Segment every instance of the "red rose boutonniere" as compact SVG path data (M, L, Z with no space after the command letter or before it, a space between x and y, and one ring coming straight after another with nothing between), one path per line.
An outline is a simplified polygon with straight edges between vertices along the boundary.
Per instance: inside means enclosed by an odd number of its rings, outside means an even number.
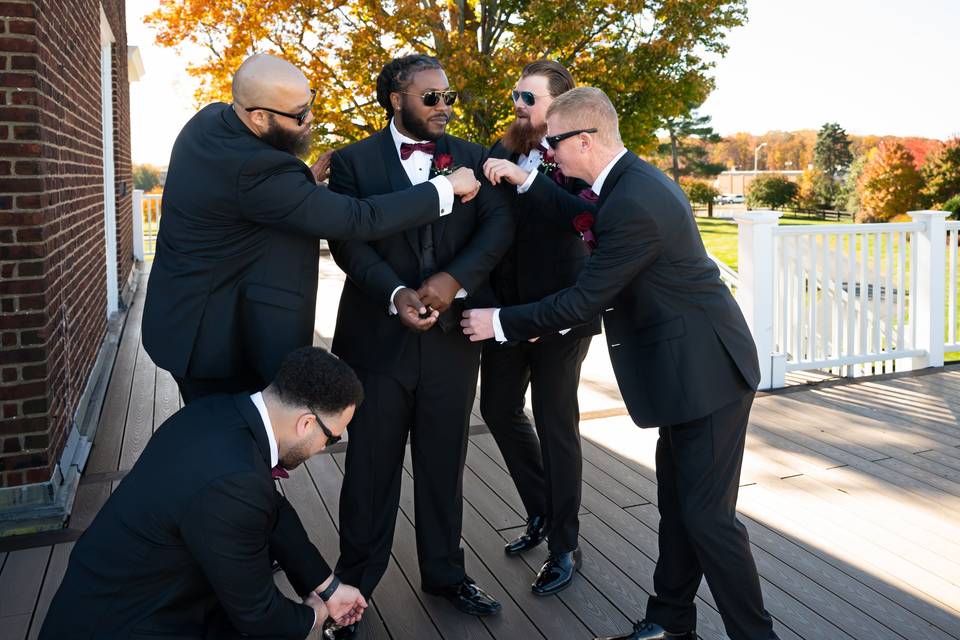
M593 252L597 245L596 238L592 231L592 227L594 223L594 217L592 213L587 212L583 212L574 217L573 222L574 229L578 232L586 245L589 253Z
M434 173L437 175L449 175L454 172L453 159L450 154L439 154L434 157L433 163Z

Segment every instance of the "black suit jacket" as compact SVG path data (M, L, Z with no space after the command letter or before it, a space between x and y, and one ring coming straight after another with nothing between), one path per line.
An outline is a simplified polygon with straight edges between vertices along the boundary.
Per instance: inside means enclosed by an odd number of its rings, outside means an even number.
M302 161L263 142L246 128L229 105L218 103L203 108L182 130L175 143L164 190L156 256L151 271L143 319L143 344L154 362L180 377L229 378L254 370L265 384L271 380L287 352L312 343L318 273L319 239L377 239L439 218L438 197L433 185L423 185L398 193L361 201L340 195L316 184L308 167Z
M270 555L281 563L297 592L304 595L328 578L331 571L309 539L295 511L276 489L270 475L270 456L265 427L255 406L247 395L214 395L197 400L173 415L153 436L141 456L74 547L64 579L51 605L40 638L187 638L252 636L304 640L315 620L312 608L284 598L274 585Z
M501 184L505 199L511 204L516 226L514 242L490 276L492 290L500 307L535 302L550 294L573 285L587 260L588 250L572 223L541 209L555 199L565 201L564 206L583 212L596 213L596 205L577 196L578 192L590 186L581 180L567 178L563 186L539 171L530 189L534 194L518 194L516 185ZM571 340L598 334L600 330L600 316L596 317L562 335L556 333L540 336L540 341ZM510 152L498 141L490 150L489 157L507 159L515 163L519 160L519 154Z
M332 349L351 365L374 371L387 371L397 362L411 333L388 310L390 295L398 285L416 288L420 285L420 242L417 228L367 243L358 241L331 242L331 254L347 276L341 298ZM432 223L435 254L439 269L452 275L469 294L465 305L492 304L488 275L502 257L511 242L514 224L510 211L500 192L486 181L482 181L478 196L468 203L456 202L452 213ZM332 157L330 190L358 197L366 197L407 189L411 184L401 163L388 126L373 136L337 151ZM437 142L436 154L451 154L455 166L471 167L480 176L487 151L483 147L445 134ZM459 331L458 318L453 318L453 331Z
M732 402L758 386L760 375L755 345L739 307L721 279L716 265L708 258L689 205L681 189L656 168L629 152L614 165L603 185L593 230L598 244L574 286L532 304L503 308L499 316L507 339L523 339L587 320L601 311L610 355L623 398L634 422L641 426L673 425L702 417ZM556 213L562 219L572 218L573 208Z

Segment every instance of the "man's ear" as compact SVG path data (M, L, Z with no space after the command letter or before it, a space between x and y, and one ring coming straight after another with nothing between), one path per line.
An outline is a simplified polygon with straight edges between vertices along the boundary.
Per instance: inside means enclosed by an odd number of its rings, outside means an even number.
M296 434L298 438L303 438L313 427L312 423L316 420L309 412L299 415L296 426Z
M401 111L401 106L402 100L401 102L400 94L396 92L390 93L390 99L394 112L398 112Z

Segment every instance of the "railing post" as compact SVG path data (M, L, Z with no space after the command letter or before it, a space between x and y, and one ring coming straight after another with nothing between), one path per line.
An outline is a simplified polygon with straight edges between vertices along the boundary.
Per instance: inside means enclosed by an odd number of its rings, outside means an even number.
M944 362L945 330L945 307L946 233L945 220L950 213L946 211L913 211L908 213L914 221L923 223L924 229L916 234L917 242L916 252L917 264L913 265L916 276L916 290L912 293L915 297L913 307L916 331L916 343L915 348L925 350L927 355L913 359L912 368L941 367Z
M760 390L785 386L783 366L775 366L773 325L774 319L774 232L781 214L773 211L753 211L751 212L734 214L734 220L739 224L738 239L738 267L739 279L736 297L752 333L757 349L761 372Z
M144 191L140 189L133 190L132 207L132 225L133 247L133 253L135 260L142 262L145 260L143 225L143 199Z

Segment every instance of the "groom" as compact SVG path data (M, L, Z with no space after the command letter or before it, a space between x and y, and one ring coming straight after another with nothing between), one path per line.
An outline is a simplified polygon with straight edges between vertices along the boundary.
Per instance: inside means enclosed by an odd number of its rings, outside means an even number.
M521 340L582 323L601 312L611 360L628 411L637 426L660 426L656 460L660 517L659 556L645 618L617 640L694 640L696 621L694 598L702 578L706 577L731 640L770 640L777 637L766 612L746 530L736 517L736 503L748 416L760 376L755 345L738 306L705 251L685 195L666 175L622 147L616 111L604 92L585 86L556 97L547 114L548 142L563 173L589 181L600 200L594 223L578 226L594 251L575 284L536 303L498 309L476 309L464 312L463 331L474 339ZM576 210L557 212L560 219Z
M510 245L514 224L509 210L494 187L485 183L473 201L455 203L453 214L441 221L371 242L331 242L331 254L347 276L341 299L332 349L358 372L368 398L353 418L340 503L341 554L336 573L369 597L388 566L399 502L405 446L410 439L415 503L416 537L422 590L448 599L458 610L475 615L490 615L500 610L500 604L466 576L461 546L462 482L470 413L474 401L481 347L462 336L458 324L461 309L482 294L488 275ZM422 54L394 59L382 69L377 81L377 100L386 111L390 124L379 133L336 152L331 159L330 190L355 197L369 197L407 189L457 165L480 170L486 153L481 146L444 134L456 97L438 61ZM350 629L337 631L335 637L349 637Z

